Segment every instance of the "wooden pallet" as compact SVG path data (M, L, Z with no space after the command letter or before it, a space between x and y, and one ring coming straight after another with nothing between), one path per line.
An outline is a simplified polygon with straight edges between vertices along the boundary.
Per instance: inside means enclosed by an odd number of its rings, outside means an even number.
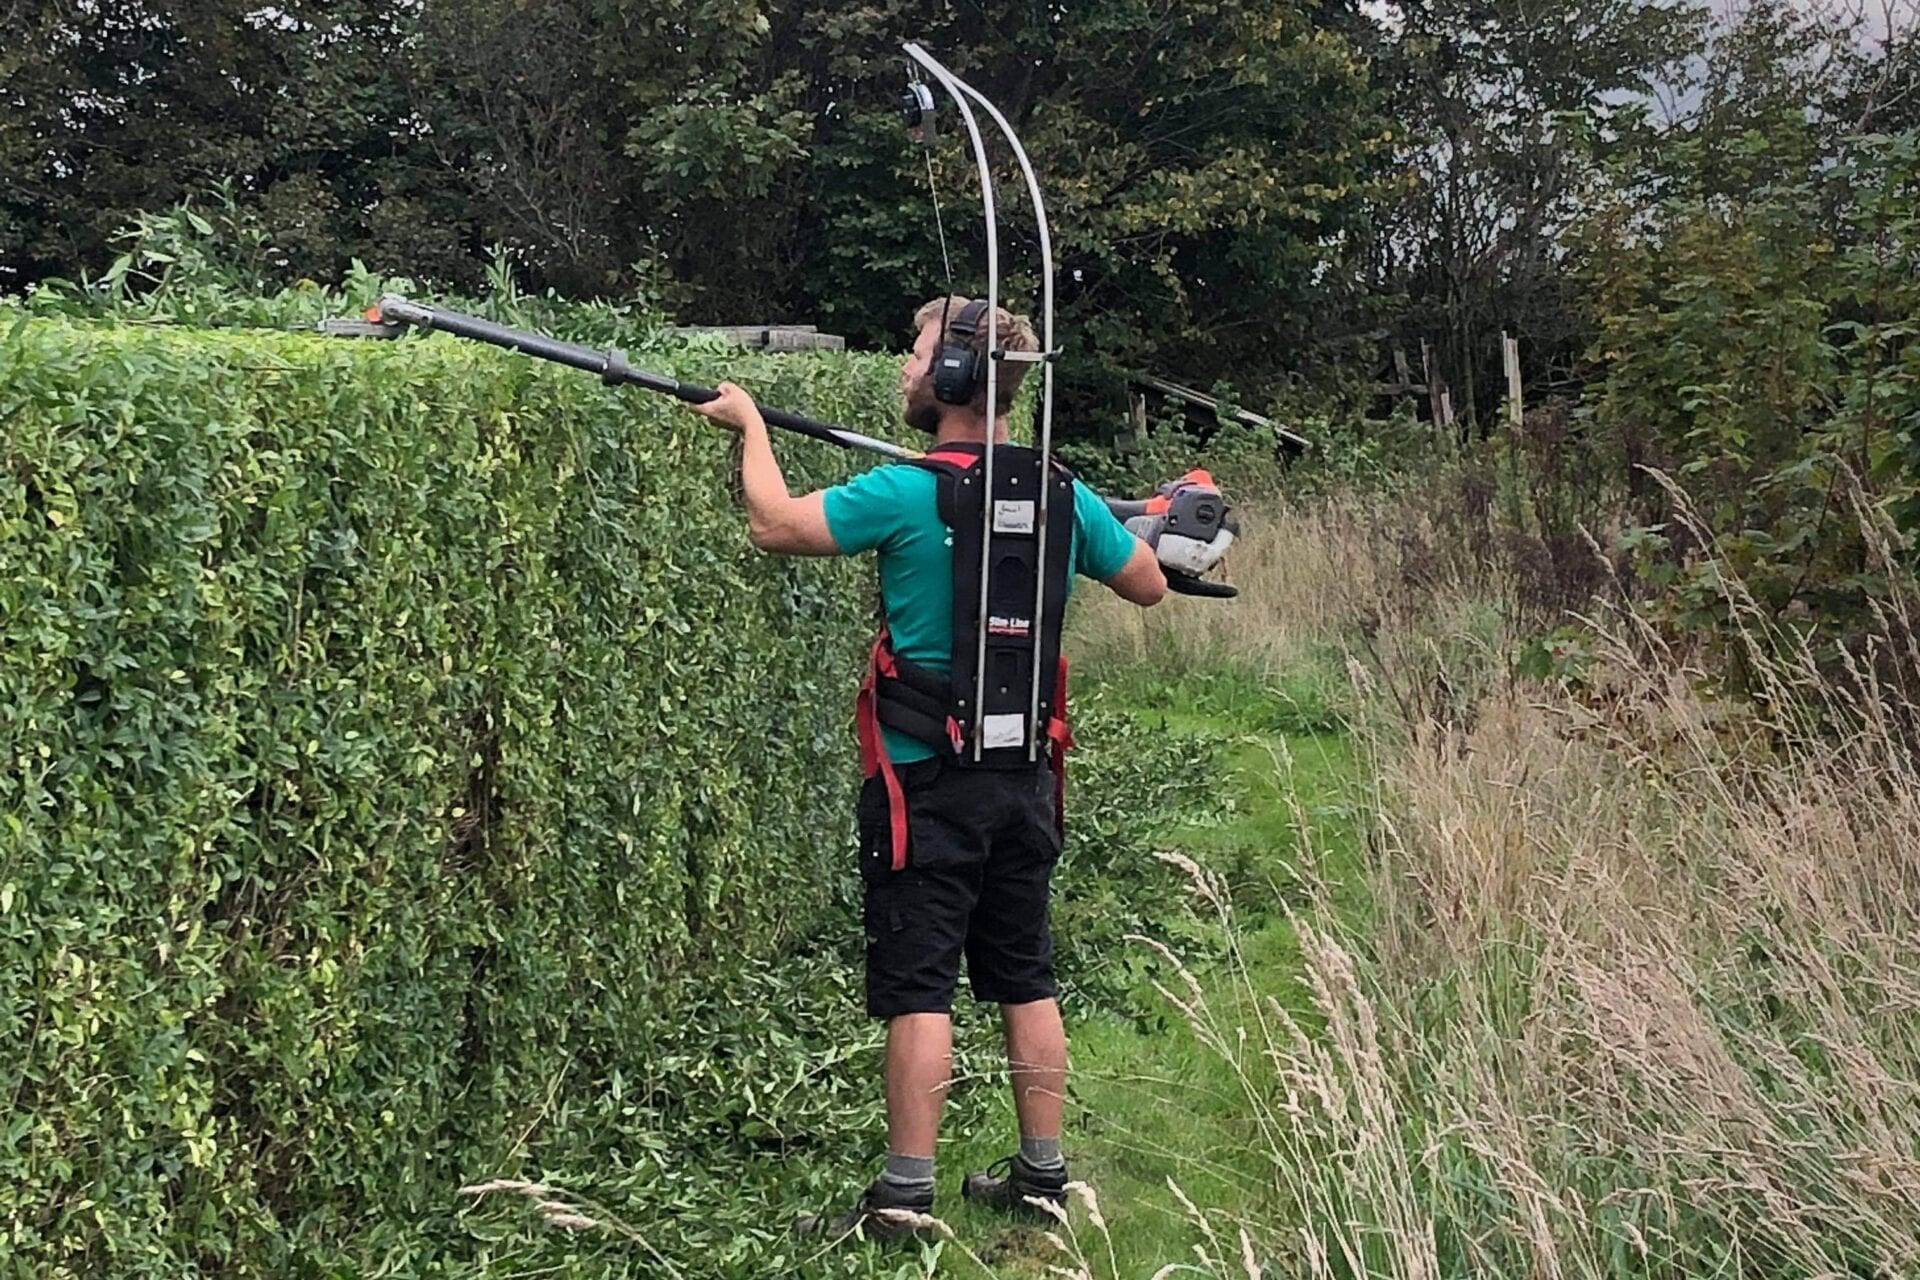
M737 345L777 352L820 350L845 350L846 342L843 336L820 333L814 325L732 325L728 326L678 326L674 332L690 335L716 334Z

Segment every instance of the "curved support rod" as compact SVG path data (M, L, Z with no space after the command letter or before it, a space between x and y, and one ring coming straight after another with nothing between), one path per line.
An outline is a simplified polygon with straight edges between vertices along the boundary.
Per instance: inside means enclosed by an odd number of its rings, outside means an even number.
M1038 502L1036 559L1043 568L1047 564L1050 499L1053 487L1045 473L1052 457L1054 368L1056 355L1054 339L1054 270L1049 226L1042 193L1028 154L1006 116L983 94L955 76L956 82L976 101L997 126L1017 159L1031 200L1037 228L1042 270L1042 323L1041 346L1043 356L1039 447L1044 463ZM1037 575L1032 619L1034 672L1039 673L1044 655L1046 583L1044 572ZM1033 680L1029 719L1029 758L1037 761L1041 726L1040 679Z
M998 349L999 281L997 222L992 180L984 141L962 83L918 44L910 42L904 46L906 53L941 85L957 104L971 143L981 185L985 219L988 290L986 320L988 358L985 390L988 408L983 477L988 497L983 514L982 565L990 565L992 536L997 392L997 360L991 357ZM983 625L978 629L973 716L973 756L977 762L983 752L987 672L986 655L987 628ZM981 573L978 610L983 620L988 614L988 574Z

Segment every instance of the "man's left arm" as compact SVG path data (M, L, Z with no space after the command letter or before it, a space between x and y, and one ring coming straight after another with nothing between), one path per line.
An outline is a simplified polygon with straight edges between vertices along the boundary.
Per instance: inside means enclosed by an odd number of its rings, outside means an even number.
M756 548L770 553L805 556L830 556L842 554L827 523L822 490L795 497L790 493L772 449L766 424L750 395L733 383L721 382L717 399L694 407L696 411L738 432L742 443L741 469L743 497L751 540Z
M1121 524L1104 502L1078 479L1074 483L1077 525L1079 533L1077 571L1106 585L1125 600L1144 607L1155 605L1167 594L1166 580L1153 549Z

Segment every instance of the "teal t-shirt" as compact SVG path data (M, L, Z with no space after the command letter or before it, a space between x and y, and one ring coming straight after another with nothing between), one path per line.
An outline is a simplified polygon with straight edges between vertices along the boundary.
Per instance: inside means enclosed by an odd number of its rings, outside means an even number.
M895 653L909 661L943 671L950 670L953 597L950 529L938 518L935 475L922 468L904 464L881 465L824 493L824 513L831 533L842 554L878 551L881 594ZM1075 513L1072 561L1075 572L1102 582L1118 574L1131 556L1136 539L1087 486L1075 480ZM934 749L889 727L885 729L887 750L896 763L932 758Z

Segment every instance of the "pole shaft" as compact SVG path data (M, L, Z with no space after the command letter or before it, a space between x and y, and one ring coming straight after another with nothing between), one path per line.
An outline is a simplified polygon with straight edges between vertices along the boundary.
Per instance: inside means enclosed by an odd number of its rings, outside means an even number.
M673 396L687 403L702 404L717 398L717 390L631 367L619 351L600 351L467 314L418 304L390 294L381 300L379 311L382 320L414 325L503 348L595 374L610 384L631 385ZM761 406L762 417L769 425L843 447L858 449L904 459L920 457L919 451L780 408Z

